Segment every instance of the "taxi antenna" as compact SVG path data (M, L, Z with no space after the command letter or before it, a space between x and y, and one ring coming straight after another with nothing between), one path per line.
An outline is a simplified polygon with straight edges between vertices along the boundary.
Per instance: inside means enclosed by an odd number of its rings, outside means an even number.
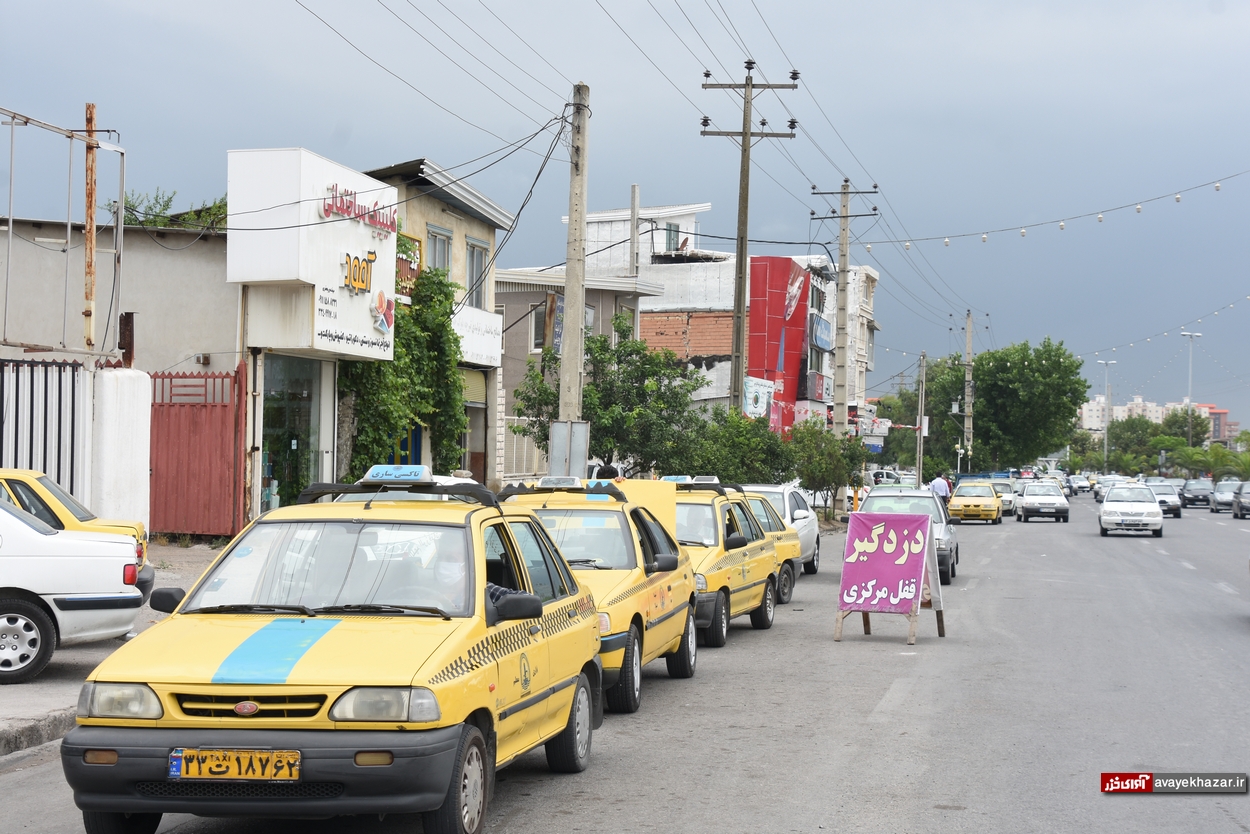
M367 500L363 507L364 510L370 510L373 502L385 489L385 484Z

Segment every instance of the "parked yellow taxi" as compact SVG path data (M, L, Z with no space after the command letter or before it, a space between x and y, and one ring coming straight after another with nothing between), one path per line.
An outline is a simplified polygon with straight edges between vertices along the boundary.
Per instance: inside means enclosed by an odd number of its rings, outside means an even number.
M802 551L799 533L783 521L773 505L764 495L746 491L745 497L757 522L774 545L777 562L776 570L777 578L777 603L788 604L792 599L796 573L796 566L802 564Z
M492 492L476 484L436 484L425 466L378 466L359 484L313 484L294 505L269 512L243 531L188 593L164 587L153 592L152 606L173 615L118 649L90 674L79 699L78 724L61 743L62 765L89 834L153 834L163 813L253 817L321 817L345 814L425 813L425 832L481 832L496 770L541 744L553 771L579 772L589 764L592 730L602 722L599 628L594 598L574 577L538 518L524 506L501 506ZM408 500L415 494L447 496L451 501ZM353 501L318 502L347 492Z
M695 572L696 591L696 624L706 644L711 647L720 647L727 643L729 620L748 613L756 629L772 628L777 597L777 559L774 545L764 534L741 492L725 487L711 477L672 476L677 486L676 526L678 542L688 549Z
M142 593L145 601L150 596L155 576L154 568L147 562L148 535L142 522L99 518L44 472L26 469L0 469L0 499L13 503L55 529L127 535L135 539L139 570L136 586Z
M540 518L570 565L578 574L579 582L591 589L597 601L606 706L615 712L635 713L641 704L642 666L664 656L670 676L684 679L694 676L697 656L694 573L687 552L675 541L676 489L672 483L639 480L591 481L562 477L546 477L531 485L504 488L499 498L530 507Z
M958 518L962 521L983 520L993 524L1001 524L1003 509L1001 500L993 485L986 481L961 481L956 487L950 498L948 505L948 513L953 518Z

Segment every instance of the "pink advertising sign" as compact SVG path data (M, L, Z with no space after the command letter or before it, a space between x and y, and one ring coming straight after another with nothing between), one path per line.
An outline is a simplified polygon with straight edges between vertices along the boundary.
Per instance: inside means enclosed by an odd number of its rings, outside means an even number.
M909 615L922 598L926 558L930 547L930 517L926 514L852 513L849 522L839 596L839 610L890 613Z

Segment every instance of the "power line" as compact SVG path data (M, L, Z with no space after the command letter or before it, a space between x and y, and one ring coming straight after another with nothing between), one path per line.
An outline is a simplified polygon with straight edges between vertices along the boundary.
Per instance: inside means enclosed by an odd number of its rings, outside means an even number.
M518 70L556 96L561 98L565 95L560 93L530 73L497 48L491 40L483 35L475 28L465 21L451 8L441 0L436 0L440 6L479 38L484 44Z
M532 46L523 38L508 24L482 0L478 0L479 4L501 24L528 49L554 71L558 75L566 81L570 88L574 86L574 82L565 75L558 69L539 51Z

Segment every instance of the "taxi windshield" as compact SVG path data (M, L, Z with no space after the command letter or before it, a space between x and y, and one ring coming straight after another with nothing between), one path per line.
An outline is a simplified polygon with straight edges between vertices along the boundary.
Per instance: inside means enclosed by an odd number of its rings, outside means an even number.
M709 504L679 503L676 506L676 521L677 537L680 543L703 546L715 546L717 542L717 525L714 520L713 507Z
M996 483L991 486L995 492L1001 495L1008 495L1012 494L1012 489L1011 484L1003 482L1005 483Z
M1060 488L1052 484L1037 484L1035 485L1030 485L1026 487L1025 494L1031 496L1061 496L1062 492Z
M860 508L861 512L916 514L921 515L928 514L935 523L945 523L945 521L937 501L927 496L912 496L904 494L896 494L876 495L870 494L864 501Z
M472 564L468 556L465 527L448 525L329 521L321 522L261 522L252 527L199 584L181 610L185 613L220 607L302 606L314 610L332 607L338 614L343 606L385 607L390 606L427 607L454 616L468 616L471 611Z
M637 567L637 559L631 546L626 520L623 513L619 511L560 508L541 508L534 511L573 569L632 569Z
M954 493L954 497L986 498L994 496L993 490L987 485L970 485L964 486L962 485L957 487Z

